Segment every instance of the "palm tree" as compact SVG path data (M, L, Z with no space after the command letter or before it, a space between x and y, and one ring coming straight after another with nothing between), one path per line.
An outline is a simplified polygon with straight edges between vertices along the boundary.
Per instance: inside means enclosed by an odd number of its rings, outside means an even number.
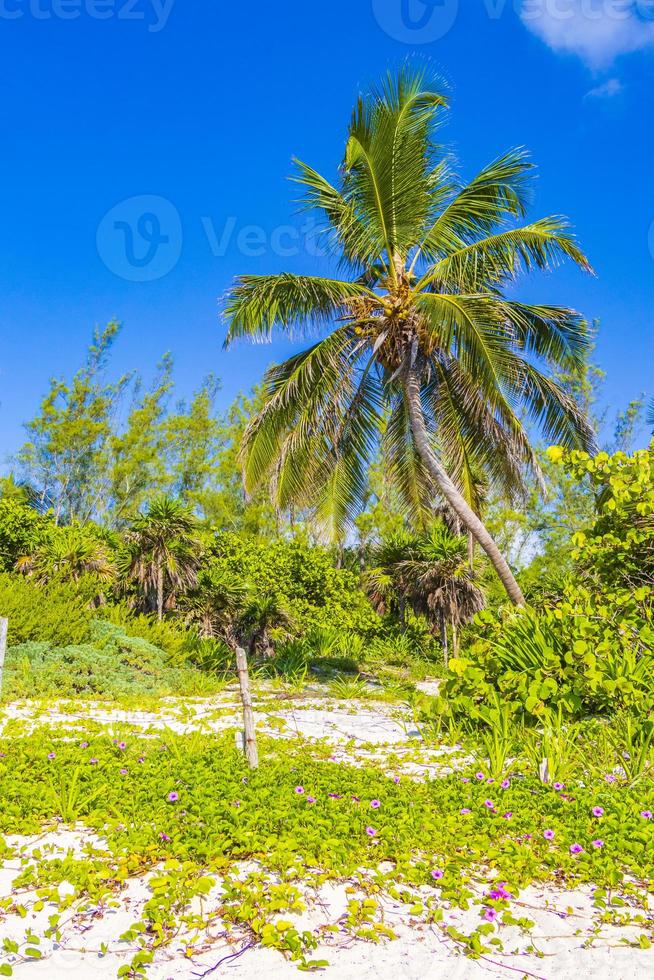
M278 593L271 589L262 589L255 584L250 584L248 591L248 597L240 624L241 631L248 637L249 654L253 656L259 653L265 658L270 658L275 653L270 631L277 631L277 639L290 639L296 621L288 604Z
M209 568L201 571L196 585L180 599L180 609L188 624L197 627L200 637L204 639L217 638L223 640L232 650L237 640L237 625L243 613L247 592L245 585L240 579L221 570Z
M31 553L20 557L16 563L16 570L33 577L43 584L56 577L78 583L83 576L93 576L104 583L114 579L116 570L105 543L76 525L72 525L57 529L37 545Z
M196 536L197 522L191 513L178 501L166 496L161 496L152 501L146 513L133 518L125 535L125 548L119 559L119 571L125 579L132 579L144 590L146 601L150 608L156 608L157 618L162 620L165 604L174 601L176 592L193 587L197 581L197 574L200 563L200 544Z
M650 405L647 416L647 423L654 426L654 401L653 399ZM654 436L654 428L652 433Z
M301 333L330 330L325 338L266 373L264 406L252 420L244 437L243 460L246 491L270 482L276 506L315 504L316 517L335 535L360 507L370 458L378 450L380 417L389 413L382 439L382 458L408 509L418 517L430 511L435 491L445 500L486 552L515 604L525 602L510 568L479 516L474 487L478 473L512 494L521 486L525 468L540 472L522 420L526 413L552 442L589 449L593 443L592 427L574 401L538 364L574 372L581 364L589 342L586 324L575 311L552 306L527 305L505 296L504 287L520 270L543 269L566 257L588 270L589 265L561 218L549 217L515 227L525 214L531 165L522 150L511 151L485 168L469 185L460 184L433 138L435 123L447 104L444 95L425 86L423 73L406 69L358 102L351 121L345 155L336 186L299 160L297 176L307 208L320 210L347 278L284 274L242 276L236 280L226 300L227 345L242 337L269 341L274 328Z
M484 596L476 581L468 560L468 543L466 538L453 535L443 524L437 524L418 540L412 554L398 565L397 572L400 581L404 583L408 601L415 612L421 614L439 630L446 667L448 663L448 625L452 630L455 646L459 628L471 621L476 614L484 608Z

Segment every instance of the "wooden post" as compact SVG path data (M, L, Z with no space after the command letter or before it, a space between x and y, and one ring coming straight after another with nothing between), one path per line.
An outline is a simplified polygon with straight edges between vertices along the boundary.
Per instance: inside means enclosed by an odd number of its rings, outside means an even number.
M246 651L238 644L235 650L237 667L243 711L245 742L245 753L250 768L254 769L258 768L258 754L255 729L254 715L250 690L248 665Z
M2 689L4 665L6 649L8 626L8 621L6 618L0 617L0 694Z

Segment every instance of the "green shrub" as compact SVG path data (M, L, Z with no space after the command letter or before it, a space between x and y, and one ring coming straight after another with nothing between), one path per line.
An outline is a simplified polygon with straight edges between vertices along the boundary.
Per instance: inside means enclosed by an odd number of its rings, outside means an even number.
M51 519L40 514L32 508L20 502L10 499L0 499L0 571L12 571L18 558L26 554L30 554L37 545L46 529L53 526Z
M128 636L122 628L105 621L96 621L92 624L88 642L59 646L46 642L26 642L10 648L7 656L4 694L8 697L91 697L107 699L119 699L132 696L145 697L189 693L197 688L199 692L206 692L206 684L198 683L203 675L191 669L171 666L166 653L143 638Z
M271 542L244 538L229 531L217 535L211 548L210 567L253 583L264 594L274 595L279 603L287 607L293 621L299 624L299 632L303 635L317 629L328 630L332 629L372 636L382 631L382 623L361 588L357 577L352 572L334 567L332 557L327 549L310 545L298 537L291 540L281 539Z
M41 642L57 645L82 643L88 638L93 614L88 604L88 597L80 584L53 582L47 585L39 585L17 574L0 573L0 614L9 620L8 639L9 646L32 642Z

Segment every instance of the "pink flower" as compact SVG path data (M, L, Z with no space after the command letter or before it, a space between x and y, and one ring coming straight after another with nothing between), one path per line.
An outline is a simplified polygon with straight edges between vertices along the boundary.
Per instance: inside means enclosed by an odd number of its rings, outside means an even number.
M444 874L444 872L440 869L433 869L431 872L431 877L436 880L439 880L443 878Z
M643 810L640 814L641 818L648 820L652 819L653 813L652 815L652 811L648 810Z
M607 783L611 784L616 782L616 776L612 774L606 774L604 778Z
M119 749L124 750L128 747L127 746L126 742L122 741L118 743L118 745Z
M484 774L482 772L478 772L475 774L475 778L480 781L483 781L485 777L484 778Z
M302 786L296 786L294 792L299 795L304 794L304 787Z
M400 780L400 776L399 775L395 775L393 778L393 781L396 785L399 784Z
M91 765L97 765L98 761L96 758L91 758L89 761Z
M139 763L141 764L145 763L145 759L144 757L140 757L138 760Z
M555 836L555 832L551 829L546 829L543 833L543 837L547 840L549 841L553 840Z
M367 827L366 828L366 834L371 837L373 837L377 835L377 831L374 827L369 826Z
M162 841L167 842L171 839L167 834L162 831L162 832L159 833L159 837Z
M601 849L604 845L604 841L600 839L596 839L592 841L592 846L597 849Z
M328 796L329 798L334 799L340 799L342 798L340 794L334 793L329 793Z
M513 815L513 811L509 811L503 814L503 819L507 820L511 819Z
M169 802L174 802L178 801L179 797L179 795L176 791L172 791L168 794L167 798Z
M307 804L313 804L316 802L316 798L315 798L311 796L307 796L306 799Z
M471 809L467 808L462 808L460 811L461 814L464 815L470 814L472 812Z
M561 791L564 787L564 784L560 782L554 782L553 785L553 789L557 791Z
M47 758L51 760L57 757L55 752L50 752L49 754L48 752Z
M600 806L596 806L592 808L592 814L596 817L602 817L604 814L604 809Z
M510 788L510 780L508 779L504 779L500 784L502 789L506 789Z
M84 749L88 747L89 745L90 744L86 741L85 741L80 744L80 747Z
M490 809L491 809L495 806L494 805L492 801L488 799L484 801L484 806Z
M122 775L126 775L128 774L128 770L125 768L121 768L120 770L120 774Z
M578 843L573 843L569 849L571 854L576 855L583 851L583 847Z
M377 799L373 799L370 804L371 808L375 809L379 809L381 805L381 802Z
M496 887L489 892L489 898L493 900L509 900L513 894L506 889L506 882L499 882Z
M495 782L494 779L489 777L486 781L488 785L489 784L493 784Z
M483 917L487 922L492 922L496 919L497 915L497 911L493 909L489 908L484 909Z

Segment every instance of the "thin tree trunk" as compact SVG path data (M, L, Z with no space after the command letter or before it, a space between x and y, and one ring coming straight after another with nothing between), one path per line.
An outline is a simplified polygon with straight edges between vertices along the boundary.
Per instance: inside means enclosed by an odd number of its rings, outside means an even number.
M469 568L472 573L474 570L475 542L474 537L470 531L468 531L468 556Z
M248 664L246 652L240 645L236 645L235 650L243 713L246 758L250 768L254 769L258 768L258 752L257 748L254 715L250 690Z
M445 668L447 669L449 665L449 652L448 641L447 626L445 616L441 613L440 620L440 632L444 663Z
M163 582L164 576L162 567L157 568L157 616L159 621L162 621L163 617L163 605L164 601L163 590Z
M489 532L451 480L431 447L423 413L420 392L420 380L415 370L411 368L406 373L404 387L413 436L417 450L432 478L446 500L488 556L511 600L515 605L524 606L525 600L521 590L509 566Z

